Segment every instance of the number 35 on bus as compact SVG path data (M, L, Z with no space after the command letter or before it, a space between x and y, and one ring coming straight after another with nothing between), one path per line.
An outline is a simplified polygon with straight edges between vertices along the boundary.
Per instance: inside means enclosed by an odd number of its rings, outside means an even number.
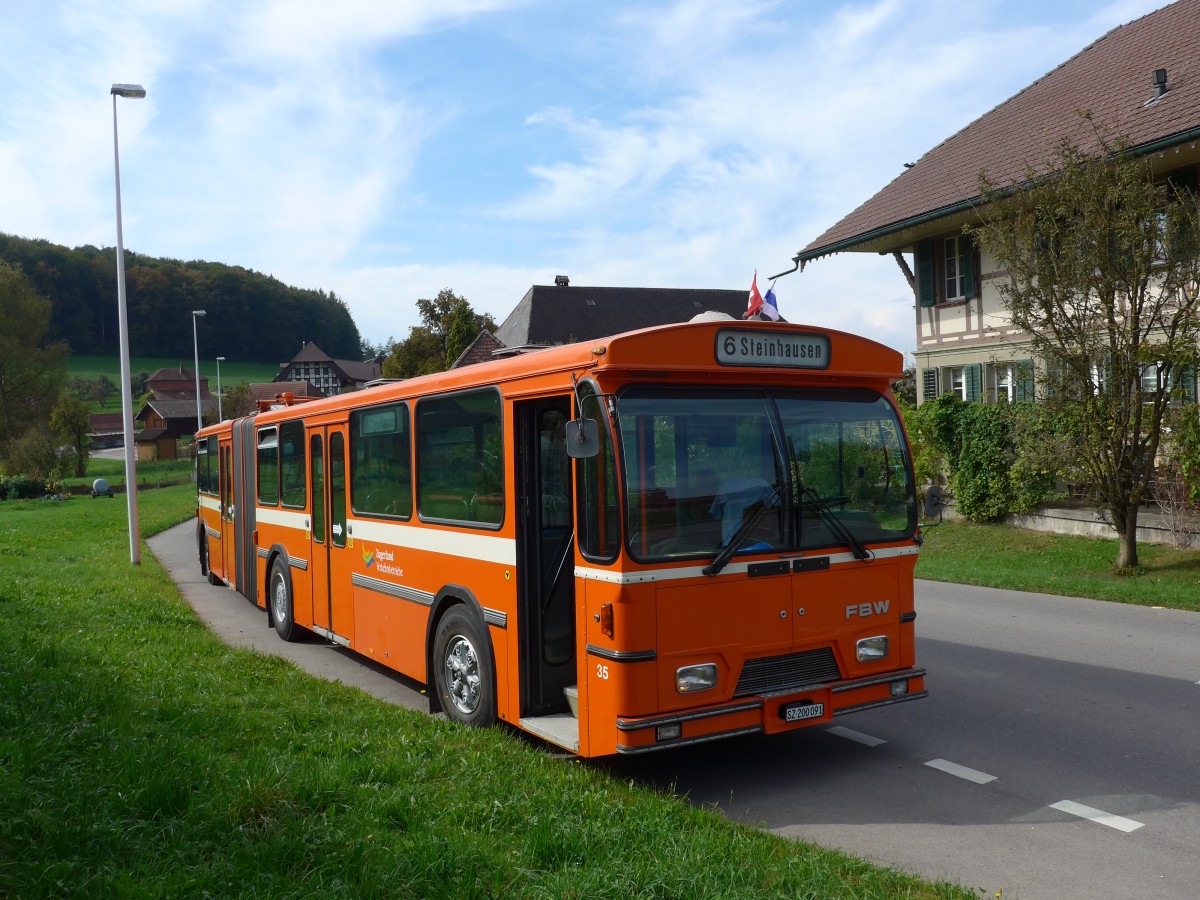
M789 324L724 320L658 327L519 355L313 401L281 396L252 415L205 428L198 434L198 550L202 571L257 604L283 640L316 634L429 686L430 707L467 726L503 721L580 755L632 754L731 736L790 731L859 711L924 697L924 670L915 666L913 576L919 541L911 460L889 384L901 376L900 354L859 336Z

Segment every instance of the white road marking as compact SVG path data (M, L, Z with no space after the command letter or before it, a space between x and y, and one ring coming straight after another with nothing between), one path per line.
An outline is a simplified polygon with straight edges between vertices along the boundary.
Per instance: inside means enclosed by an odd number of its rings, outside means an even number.
M886 740L869 735L841 726L836 726L826 729L827 732L867 746L877 746L888 742Z
M935 759L925 763L925 765L978 784L986 784L993 781L998 777L976 770L942 759Z
M1145 823L1139 822L1068 800L1064 800L1051 805L1051 808L1120 830L1120 831L1128 833L1143 827Z

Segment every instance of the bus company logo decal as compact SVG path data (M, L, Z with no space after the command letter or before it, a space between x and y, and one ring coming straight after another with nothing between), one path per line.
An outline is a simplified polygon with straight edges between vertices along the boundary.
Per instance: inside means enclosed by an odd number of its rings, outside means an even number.
M845 618L848 620L854 617L863 618L887 613L890 605L890 600L884 600L871 603L852 604L845 606Z
M378 572L394 575L400 577L404 577L404 570L394 564L394 550L388 550L380 548L369 550L365 546L361 554L365 565L368 570L374 566Z

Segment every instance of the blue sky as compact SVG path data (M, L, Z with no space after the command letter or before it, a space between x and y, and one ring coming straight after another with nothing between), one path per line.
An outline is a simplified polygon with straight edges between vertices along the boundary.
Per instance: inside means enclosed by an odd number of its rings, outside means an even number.
M298 286L332 291L345 300L365 339L403 338L417 321L415 301L449 287L501 322L527 289L566 273L576 285L747 288L755 269L762 277L789 269L795 252L887 183L911 161L1113 28L1166 4L1161 0L842 2L430 0L0 0L5 22L0 57L0 232L71 245L115 245L111 83L140 83L148 97L118 102L125 246L136 253L245 266ZM913 297L893 259L842 253L779 280L775 287L785 319L863 333L907 353L913 345Z

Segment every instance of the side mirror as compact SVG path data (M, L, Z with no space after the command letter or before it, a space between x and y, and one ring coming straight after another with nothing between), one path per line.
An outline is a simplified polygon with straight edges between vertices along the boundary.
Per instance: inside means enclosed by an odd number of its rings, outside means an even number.
M932 518L936 517L940 521L942 517L943 502L941 486L931 485L926 492L924 500L924 518Z
M565 425L567 451L569 456L576 459L592 458L599 454L599 442L598 427L595 420L583 418L569 421Z

